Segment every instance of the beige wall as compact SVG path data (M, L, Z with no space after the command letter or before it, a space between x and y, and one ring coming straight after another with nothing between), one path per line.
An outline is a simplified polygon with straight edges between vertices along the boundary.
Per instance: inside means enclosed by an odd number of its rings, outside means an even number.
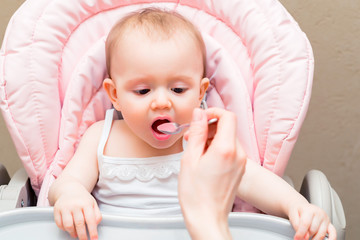
M359 239L360 233L360 174L360 93L360 16L360 0L318 0L314 1L300 0L280 0L297 21L302 29L307 35L313 47L315 59L315 70L312 97L308 113L287 170L288 175L294 178L299 185L303 175L310 169L321 169L327 176L330 182L341 198L345 209L348 230L347 239L352 240Z
M301 27L307 34L313 47L315 58L315 72L312 98L307 118L289 164L287 174L294 179L298 189L303 177L309 169L321 169L327 176L332 185L339 194L343 202L346 213L347 223L347 239L352 240L358 239L360 232L359 224L360 220L360 187L359 183L360 161L360 96L359 92L360 88L360 1L356 0L318 0L314 1L300 0L280 0L298 22ZM0 116L0 161L5 164L12 175L21 165L17 159L14 148L2 119ZM21 4L24 0L0 0L0 38L2 39L8 20L17 7Z

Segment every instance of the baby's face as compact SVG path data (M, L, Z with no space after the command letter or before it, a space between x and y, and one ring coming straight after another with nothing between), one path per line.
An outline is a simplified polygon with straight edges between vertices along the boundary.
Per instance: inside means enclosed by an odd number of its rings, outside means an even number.
M157 131L156 126L163 122L170 121L180 123L180 124L190 122L193 109L199 106L208 85L208 80L202 78L203 74L203 63L202 54L196 42L190 37L178 34L178 38L168 39L153 40L143 33L134 31L128 34L121 40L116 49L112 59L112 78L116 86L118 102L118 109L122 114L127 124L132 131L151 146L158 149L166 149L172 147L175 143L179 144L182 133L175 135L166 135Z

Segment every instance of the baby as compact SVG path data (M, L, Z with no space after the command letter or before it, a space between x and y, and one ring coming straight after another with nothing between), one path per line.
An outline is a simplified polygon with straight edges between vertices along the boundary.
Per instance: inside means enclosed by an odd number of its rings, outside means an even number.
M81 239L87 239L86 225L91 239L97 239L97 226L101 219L100 211L122 215L135 216L152 216L181 214L177 187L180 164L184 149L183 133L172 135L162 134L156 127L167 122L187 123L191 121L193 110L199 107L210 82L205 76L205 46L200 33L191 23L178 14L154 9L146 9L140 12L132 14L122 19L111 30L106 42L106 56L109 78L104 80L103 86L115 109L122 114L122 119L116 119L117 114L113 109L107 111L105 120L94 123L84 134L75 154L62 173L50 188L49 197L50 204L54 205L54 218L60 228ZM267 213L288 217L296 230L308 235L323 236L333 228L324 212L320 209L309 204L304 198L275 175L247 160L243 178L239 185L237 195ZM261 192L270 186L274 196L264 198Z

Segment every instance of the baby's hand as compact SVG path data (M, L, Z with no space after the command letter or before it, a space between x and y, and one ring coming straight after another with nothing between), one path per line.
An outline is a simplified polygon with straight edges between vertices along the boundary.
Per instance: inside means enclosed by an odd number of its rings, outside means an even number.
M77 192L71 192L71 193L62 195L56 202L54 206L54 218L56 223L59 228L69 233L71 237L78 238L81 240L87 240L86 225L89 231L90 239L98 239L97 226L101 220L101 214L96 201L90 193L86 191L79 191Z
M336 240L336 231L334 227L331 223L326 213L320 208L314 205L310 204L303 204L297 207L291 209L289 216L290 220L296 232L295 237L294 235L294 240L298 240L309 239L311 236L313 240L323 240L327 236L329 240Z

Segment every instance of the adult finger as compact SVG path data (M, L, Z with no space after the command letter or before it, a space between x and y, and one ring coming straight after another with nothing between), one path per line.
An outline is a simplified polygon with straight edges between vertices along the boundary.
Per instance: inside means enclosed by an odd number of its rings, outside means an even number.
M217 129L217 123L213 123L213 124L208 125L208 136L207 138L212 140L214 137L216 133Z
M236 143L234 144L236 144L237 154L240 161L241 159L241 165L245 165L247 160L247 155L245 151L240 143L238 139L236 139Z
M218 119L218 123L228 111L224 109L218 108L210 108L205 110L206 116L207 116L207 120L214 119L214 118ZM208 126L208 138L213 138L216 132L217 126L218 125L217 122L209 125ZM184 137L187 141L188 140L189 132L189 130L188 130L184 133ZM221 120L222 122L226 122L228 120Z
M237 138L236 133L237 127L236 121L236 117L234 113L220 109L215 108L207 110L208 117L214 118L213 117L219 118L218 119L216 132L210 145L208 149L209 152L213 152L221 155L224 157L229 156L229 159L233 159L234 155L236 152L236 142Z
M192 161L197 160L200 158L204 151L204 147L207 139L207 134L208 130L207 121L206 115L203 110L197 108L193 110L193 115L188 134L188 141L187 148L184 154L183 161Z
M206 110L207 117L208 119L217 118L218 120L217 125L217 129L215 134L214 139L216 142L216 144L221 144L226 143L230 140L228 139L234 140L236 139L236 133L237 129L236 116L234 113L218 108L210 108ZM234 142L235 145L235 140Z

